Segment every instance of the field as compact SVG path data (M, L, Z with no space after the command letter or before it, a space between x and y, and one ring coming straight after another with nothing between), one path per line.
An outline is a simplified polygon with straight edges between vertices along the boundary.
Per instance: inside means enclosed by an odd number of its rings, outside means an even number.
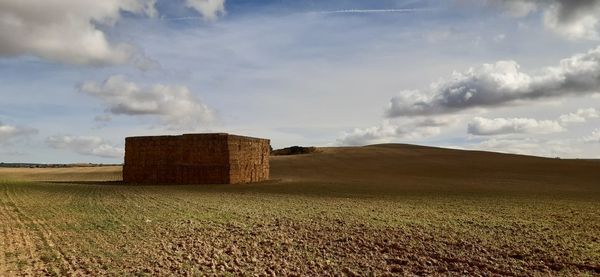
M479 275L490 276L573 275L594 276L600 273L600 162L591 160L564 160L492 153L452 150L406 145L378 145L352 148L321 148L314 154L271 157L271 181L244 185L205 185L153 186L120 184L120 167L61 168L57 169L0 169L0 276L23 275L119 275L150 276L171 274L184 275L383 275Z

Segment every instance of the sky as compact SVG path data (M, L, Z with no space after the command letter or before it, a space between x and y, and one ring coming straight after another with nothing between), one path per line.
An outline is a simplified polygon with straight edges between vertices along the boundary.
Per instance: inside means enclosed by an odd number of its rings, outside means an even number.
M132 136L219 132L269 138L274 149L294 145L315 146L356 146L380 143L400 143L567 158L600 158L600 0L451 0L447 1L389 0L103 0L54 0L50 1L4 0L0 2L0 162L69 163L81 162L122 163L125 137Z

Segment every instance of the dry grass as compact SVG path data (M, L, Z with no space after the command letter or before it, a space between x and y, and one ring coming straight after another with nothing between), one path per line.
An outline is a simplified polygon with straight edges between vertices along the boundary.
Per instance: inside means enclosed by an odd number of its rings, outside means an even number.
M383 145L358 148L325 148L314 154L273 157L271 161L273 181L248 185L158 186L124 185L114 181L120 173L119 167L68 169L13 169L0 171L0 178L13 180L0 183L0 230L3 236L0 242L0 275L30 274L159 275L174 273L185 275L219 274L246 275L260 274L339 275L397 274L402 275L547 275L600 274L600 163L596 161L561 160L477 152L470 152L401 145Z

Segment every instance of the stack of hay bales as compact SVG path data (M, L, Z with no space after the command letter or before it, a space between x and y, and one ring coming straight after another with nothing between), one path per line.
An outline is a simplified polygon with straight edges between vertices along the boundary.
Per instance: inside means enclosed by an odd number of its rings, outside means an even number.
M255 182L269 179L269 140L218 133L216 134L186 134L177 136L126 137L125 162L123 169L123 178L124 182L145 183L180 183L203 184L225 184Z

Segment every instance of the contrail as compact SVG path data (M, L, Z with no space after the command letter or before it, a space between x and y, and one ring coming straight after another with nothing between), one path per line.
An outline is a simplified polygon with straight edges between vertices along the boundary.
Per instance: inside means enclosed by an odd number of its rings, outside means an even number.
M346 10L340 10L324 11L320 11L308 12L308 14L334 14L355 13L407 13L412 12L429 11L431 10L425 9L348 9Z

